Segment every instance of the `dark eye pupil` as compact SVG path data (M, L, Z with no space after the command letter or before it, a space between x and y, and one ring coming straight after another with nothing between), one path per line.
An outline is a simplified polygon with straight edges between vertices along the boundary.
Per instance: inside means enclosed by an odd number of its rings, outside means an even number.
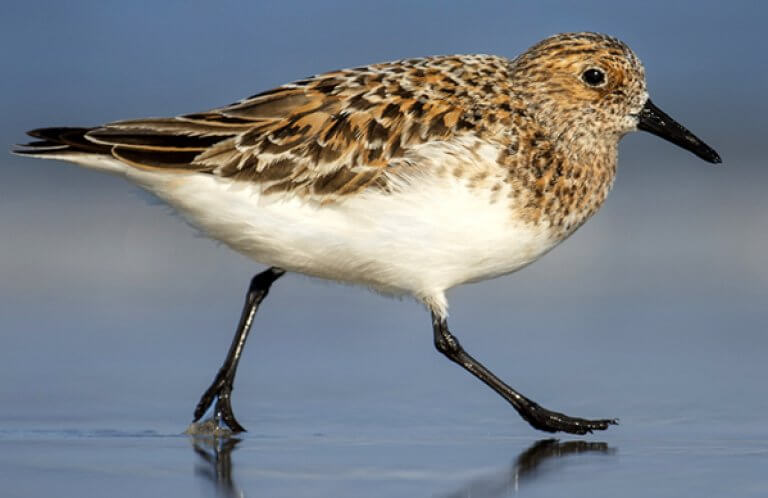
M603 72L599 70L595 69L589 69L583 73L582 77L585 82L591 86L595 86L599 85L604 82L605 76Z

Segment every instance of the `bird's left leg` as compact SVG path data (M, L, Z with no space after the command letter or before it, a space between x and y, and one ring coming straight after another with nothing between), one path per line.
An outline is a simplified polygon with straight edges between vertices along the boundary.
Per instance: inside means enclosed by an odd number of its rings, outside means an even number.
M244 432L245 430L235 418L231 405L231 395L238 363L241 355L254 318L260 304L266 296L273 282L282 276L286 272L279 268L272 267L252 277L237 330L225 360L212 383L202 396L194 412L194 422L196 422L203 416L216 398L215 417L222 420L233 432Z

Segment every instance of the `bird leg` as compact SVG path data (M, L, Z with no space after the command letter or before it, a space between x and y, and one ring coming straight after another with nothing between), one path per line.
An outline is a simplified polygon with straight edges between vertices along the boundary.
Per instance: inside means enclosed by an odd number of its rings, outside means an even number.
M254 276L251 280L238 326L225 360L212 383L202 396L194 411L194 422L196 422L203 416L216 398L216 403L214 414L217 424L220 419L234 432L244 432L245 430L238 422L235 417L231 405L231 394L238 364L254 318L260 304L266 296L273 282L282 276L286 272L279 268L272 267Z
M457 338L451 334L444 318L432 313L434 339L435 347L448 358L462 367L490 387L511 404L522 417L532 426L537 429L548 432L556 432L561 431L574 434L583 434L590 433L594 430L604 430L610 425L617 425L617 419L590 420L572 417L545 409L506 384L474 358L464 351Z

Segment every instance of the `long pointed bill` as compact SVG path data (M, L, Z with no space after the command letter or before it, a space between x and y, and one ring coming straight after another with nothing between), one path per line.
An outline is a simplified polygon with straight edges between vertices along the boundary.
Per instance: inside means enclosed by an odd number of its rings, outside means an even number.
M692 152L699 157L709 162L717 164L723 162L716 151L707 145L685 128L657 107L648 99L639 115L638 129L649 132Z

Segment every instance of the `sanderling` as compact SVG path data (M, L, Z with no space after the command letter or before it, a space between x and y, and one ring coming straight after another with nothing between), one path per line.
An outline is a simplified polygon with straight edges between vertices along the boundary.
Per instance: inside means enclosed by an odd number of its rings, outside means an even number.
M622 41L597 33L571 33L548 37L513 60L491 55L456 55L409 59L320 74L275 88L221 108L177 117L120 121L93 128L44 128L27 132L38 140L14 152L35 157L63 160L123 176L167 202L203 232L270 268L252 278L236 334L225 362L195 408L194 420L198 421L216 399L215 418L236 432L244 430L234 417L230 401L237 365L255 314L271 285L287 271L366 286L382 293L413 296L431 311L435 348L502 395L535 429L584 434L616 423L614 419L586 420L547 410L507 385L464 350L447 325L446 289L510 273L536 260L576 230L601 206L614 180L619 139L631 130L646 130L680 146L713 163L721 162L716 152L656 107L648 97L642 63Z

